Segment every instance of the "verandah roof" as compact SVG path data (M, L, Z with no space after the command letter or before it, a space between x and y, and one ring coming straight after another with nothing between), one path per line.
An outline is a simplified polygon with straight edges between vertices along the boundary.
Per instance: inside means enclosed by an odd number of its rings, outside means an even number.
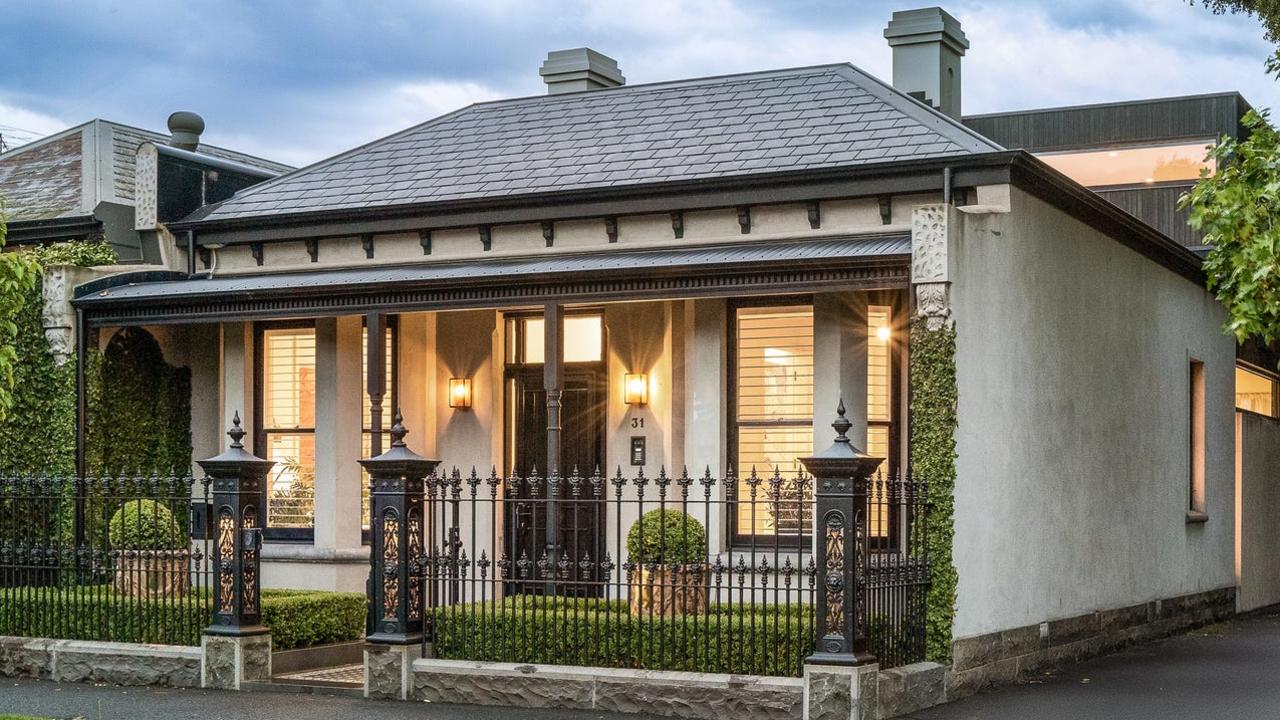
M910 248L910 233L895 232L824 238L691 247L605 251L283 273L174 279L121 275L80 287L74 304L85 312L87 321L94 326L234 320L256 317L313 317L383 310L394 311L524 305L554 300L593 301L808 292L839 287L874 289L905 286Z

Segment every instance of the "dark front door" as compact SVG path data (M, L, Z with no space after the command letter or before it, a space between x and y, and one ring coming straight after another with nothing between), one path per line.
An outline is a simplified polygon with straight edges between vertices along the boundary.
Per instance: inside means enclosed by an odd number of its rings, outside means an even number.
M541 366L512 367L508 371L510 474L526 480L507 490L506 534L512 577L520 581L512 591L541 592L554 580L557 594L594 595L600 589L598 568L605 548L605 508L603 492L598 498L589 479L596 470L604 471L604 436L606 417L604 369L594 364L587 367L571 367L565 369L562 408L561 475L554 500L546 478L546 397ZM555 512L559 522L553 545L547 531L549 512ZM566 478L576 471L583 479L573 484ZM535 483L528 480L535 470L541 479Z

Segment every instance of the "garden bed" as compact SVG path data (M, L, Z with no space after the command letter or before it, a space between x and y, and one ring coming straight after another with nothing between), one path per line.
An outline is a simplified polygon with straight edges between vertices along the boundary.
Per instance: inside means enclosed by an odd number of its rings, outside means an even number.
M626 601L516 596L502 600L437 608L433 614L435 655L442 659L783 676L800 676L805 657L812 653L814 631L811 605L767 605L711 604L706 615L629 614Z

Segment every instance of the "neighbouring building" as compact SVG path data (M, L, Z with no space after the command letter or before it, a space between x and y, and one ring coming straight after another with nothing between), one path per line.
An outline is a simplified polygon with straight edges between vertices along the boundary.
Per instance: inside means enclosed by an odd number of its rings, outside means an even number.
M1233 95L1137 106L1162 122L1187 107L1222 107L1191 127L1099 132L1069 128L1086 109L961 119L960 69L968 43L955 19L936 8L896 13L885 32L895 54L892 86L846 63L628 86L613 60L587 49L552 52L542 69L548 94L473 105L205 205L186 218L158 215L168 274L116 275L78 288L79 349L126 327L144 327L190 364L194 460L218 454L234 415L243 420L250 450L277 463L262 494L263 583L359 591L369 577L367 483L357 462L384 448L394 408L402 412L413 450L480 476L622 469L654 478L683 468L740 483L717 498L727 509L707 518L712 553L753 546L808 520L755 513L749 468L794 473L798 458L828 447L836 402L843 398L854 444L885 460L882 470L896 477L921 464L954 469L952 558L957 579L950 630L953 686L970 688L1108 643L1140 626L1233 611L1239 550L1238 424L1270 423L1234 408L1275 414L1275 378L1256 363L1238 374L1237 352L1187 236L1155 195L1186 181L1197 152L1133 150L1133 165L1108 170L1109 144L1203 143L1232 124L1244 102ZM953 461L944 443L918 444L915 393L954 382ZM553 545L588 524L613 562L625 563L628 516L587 513L547 532ZM539 519L455 517L451 543L478 558L466 541ZM1247 470L1269 478L1272 465L1253 463L1270 444L1247 437ZM945 351L928 361L911 353L926 342ZM868 529L887 536L904 531L891 519ZM1042 153L1101 149L1078 158ZM1275 571L1255 563L1266 587Z

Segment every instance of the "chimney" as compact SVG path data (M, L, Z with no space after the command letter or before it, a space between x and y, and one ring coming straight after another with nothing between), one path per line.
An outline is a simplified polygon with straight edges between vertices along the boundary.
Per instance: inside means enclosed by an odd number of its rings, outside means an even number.
M548 87L548 94L556 94L617 87L626 83L620 71L615 60L589 48L576 48L549 52L539 71Z
M169 116L167 124L171 134L170 145L183 150L194 151L198 148L200 135L205 128L205 124L201 116L193 112L185 111L178 111Z
M915 97L957 120L961 118L961 58L969 46L959 22L939 6L895 12L883 33L893 51L893 87Z

